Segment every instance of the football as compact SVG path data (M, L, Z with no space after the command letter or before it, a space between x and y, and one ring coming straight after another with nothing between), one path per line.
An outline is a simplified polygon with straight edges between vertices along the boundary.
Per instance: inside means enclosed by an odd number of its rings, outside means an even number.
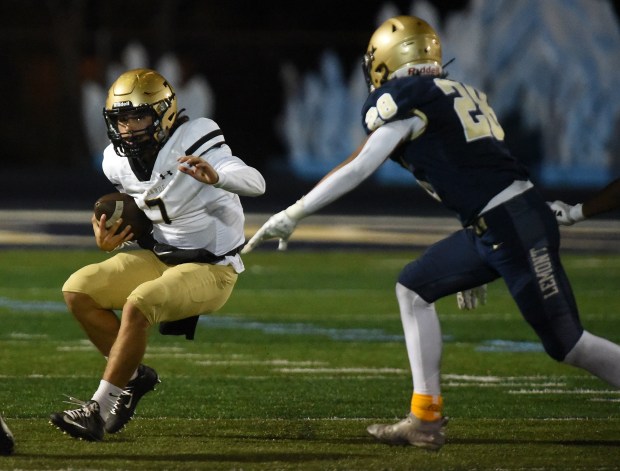
M104 213L106 216L106 228L111 227L118 219L122 217L123 221L117 232L122 231L127 225L131 225L131 231L134 235L132 240L136 240L152 231L152 223L146 215L137 205L133 197L125 193L115 192L101 196L95 203L94 210L96 219L99 220Z

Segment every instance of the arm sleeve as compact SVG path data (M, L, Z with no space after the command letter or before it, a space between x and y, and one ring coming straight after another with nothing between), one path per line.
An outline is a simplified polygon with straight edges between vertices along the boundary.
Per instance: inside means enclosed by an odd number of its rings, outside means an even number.
M406 120L396 121L383 125L371 135L357 157L327 177L303 197L303 211L307 216L321 209L355 188L377 170L379 166L383 163L399 144L408 139L416 125L417 116Z
M259 196L265 193L265 181L261 173L254 168L247 165L240 159L231 155L209 156L208 161L218 173L219 177L218 182L213 186L242 196ZM220 151L220 155L225 153Z
M265 182L263 176L254 168L247 165L240 159L232 155L231 149L226 143L222 132L217 123L207 118L199 118L186 123L187 129L183 138L183 146L185 150L185 155L194 155L202 157L215 169L219 177L218 183L212 186L243 196L259 196L265 192Z

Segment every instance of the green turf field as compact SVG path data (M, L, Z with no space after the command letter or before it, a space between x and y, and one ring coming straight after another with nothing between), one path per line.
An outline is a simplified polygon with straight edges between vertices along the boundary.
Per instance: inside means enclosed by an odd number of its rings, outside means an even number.
M97 443L80 442L60 433L46 422L50 413L65 408L64 394L88 400L98 385L104 363L65 310L60 291L63 281L74 269L107 256L95 251L59 250L3 250L0 255L0 409L16 437L16 454L0 458L0 469L267 470L315 469L320 470L490 470L595 470L620 469L620 392L576 369L555 363L542 352L536 338L520 317L501 280L489 287L489 303L473 312L459 312L453 297L438 303L445 342L443 364L445 411L450 418L446 446L438 453L407 447L392 447L376 443L364 430L372 422L399 420L408 410L412 384L393 289L400 268L416 254L399 251L312 251L281 253L265 250L244 256L247 268L228 304L220 313L201 320L195 342L176 337L162 337L154 331L145 361L159 372L163 381L155 392L145 396L127 430ZM584 323L589 330L620 343L620 256L567 255L564 262L573 280Z

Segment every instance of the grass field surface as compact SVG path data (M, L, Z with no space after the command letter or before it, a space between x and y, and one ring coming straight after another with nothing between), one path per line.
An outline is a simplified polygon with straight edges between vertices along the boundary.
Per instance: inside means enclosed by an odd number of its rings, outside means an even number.
M106 436L104 442L92 443L73 440L48 424L49 413L67 408L65 394L88 400L97 387L105 363L67 312L59 289L67 276L80 266L106 258L107 254L89 250L3 250L0 255L0 410L17 438L15 455L0 458L0 469L87 470L291 470L298 469L321 470L620 470L620 392L582 371L555 362L545 355L536 337L522 319L501 280L489 286L488 304L470 312L458 311L454 297L437 303L444 337L443 374L445 412L451 419L447 429L447 444L437 453L409 447L393 447L377 443L364 430L372 423L397 421L407 413L412 386L394 290L397 273L417 253L397 250L293 251L286 254L264 249L244 256L247 268L228 304L218 313L201 319L195 341L160 336L154 329L144 362L159 372L163 382L142 400L134 419L122 433ZM566 255L565 264L573 283L586 329L620 343L620 255Z

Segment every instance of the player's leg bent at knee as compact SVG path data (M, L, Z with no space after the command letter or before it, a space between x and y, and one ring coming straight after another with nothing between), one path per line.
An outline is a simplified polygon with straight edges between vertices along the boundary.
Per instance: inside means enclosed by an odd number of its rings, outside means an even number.
M120 324L114 310L122 309L127 297L134 288L145 281L158 277L167 268L151 252L138 250L131 252L118 254L102 262L86 266L72 274L64 284L62 289L66 304L89 338L103 355L107 356L116 336Z
M120 328L115 342L111 350L104 374L103 379L121 388L124 388L140 364L146 350L148 335L151 324L140 310L132 303L128 301L123 309Z
M100 414L106 423L106 431L110 432L110 417L119 406L118 402L125 400L124 395L135 395L135 399L127 401L131 410L123 410L123 417L114 416L114 425L111 434L123 428L132 417L138 401L142 395L153 389L155 384L160 381L157 375L151 368L153 379L146 378L148 384L144 384L140 391L136 391L130 380L138 375L140 368L149 368L140 365L146 350L149 331L151 324L140 310L129 301L124 306L118 335L112 349L99 387L92 397L100 405Z
M531 273L529 282L521 285L519 290L513 295L524 317L537 333L548 355L554 359L583 369L616 387L620 387L620 346L600 337L595 336L584 330L579 319L578 310L569 281L556 251L550 250L545 260L544 276L542 272L540 262L536 260L530 260Z
M90 401L83 403L81 408L52 414L51 422L76 438L84 438L88 440L103 440L104 430L113 433L120 430L133 416L137 403L144 394L153 389L159 378L153 370L132 387L127 390L125 388L134 371L149 367L139 366L146 350L148 331L151 325L142 312L128 301L124 307L118 336L111 349L105 372L99 386ZM118 411L122 409L122 414L114 416L113 426L108 425L109 419L114 410Z
M131 419L137 403L144 394L152 390L159 381L158 374L154 370L139 365L147 347L148 331L152 325L159 322L180 319L217 310L223 305L230 295L238 276L231 267L202 264L184 264L167 268L161 277L142 284L129 295L124 307L118 336L110 355L109 361L99 388L92 398L102 401L101 414L106 420L105 429L108 433L115 433L121 430ZM110 395L119 397L117 401L110 401ZM127 383L132 371L136 371L131 381Z
M620 346L608 340L584 330L578 319L574 316L557 317L553 316L541 335L545 349L554 359L585 370L613 386L620 389Z
M502 275L523 316L536 332L550 357L585 369L616 387L620 387L620 346L585 332L580 322L578 310L570 283L561 262L559 252L560 236L556 219L543 199L536 191L528 191L483 214L488 230L480 237L478 246L488 262Z
M138 250L125 253L120 253L100 263L89 265L75 272L64 284L63 292L69 308L83 325L90 337L104 355L110 355L113 364L117 364L115 346L119 333L123 332L123 324L136 328L136 322L141 323L142 327L134 329L135 333L131 339L135 347L140 345L136 338L144 328L150 326L144 315L126 311L125 320L120 322L112 310L124 308L129 309L125 299L140 284L160 277L169 267L158 260L152 252L144 250ZM128 377L141 386L140 393L129 394L131 407L116 430L122 428L132 417L140 396L153 389L159 379L155 371L143 365L139 365L139 359L137 365L132 361L124 362L124 369L114 366L108 376L114 383L102 379L98 388L90 401L83 403L81 408L51 415L52 422L75 437L96 440L103 439L103 428L111 409L123 398L126 392L120 385L127 382ZM80 422L80 426L70 427L64 422L68 419ZM98 337L98 328L108 336L103 340ZM137 357L142 358L143 350Z
M162 276L154 280L144 283L135 289L126 299L131 302L142 312L152 325L165 321L172 321L196 315L212 313L220 309L229 298L236 283L238 275L230 265L215 265L199 263L187 263L168 268Z
M137 250L133 251L120 253L102 262L85 266L71 275L63 286L62 291L87 294L100 306L105 309L122 309L128 295L138 286L147 281L155 279L162 275L168 267L157 259L152 252L145 250Z
M102 308L87 294L75 292L65 291L63 295L68 308L87 335L89 339L104 356L108 356L111 348L116 338L120 324L120 322L114 311Z
M581 337L565 357L563 361L568 364L581 368L591 373L605 381L616 388L620 388L620 346L606 339L594 335L584 330Z
M133 416L137 403L144 394L154 389L159 380L156 371L139 364L145 351L149 327L157 322L180 319L202 313L212 312L222 307L230 295L237 279L237 275L232 267L206 264L185 264L171 267L160 262L151 254L144 252L139 263L152 275L153 268L162 272L157 276L146 276L142 283L130 292L122 302L124 307L120 326L116 340L110 351L109 362L99 387L91 400L83 404L81 408L54 414L50 418L54 424L76 437L92 440L101 440L105 431L114 433L122 429ZM134 379L127 383L131 370L136 368L140 365ZM78 421L80 425L67 426L67 418L71 421ZM98 298L92 297L96 302L100 302ZM129 262L137 260L130 257Z

